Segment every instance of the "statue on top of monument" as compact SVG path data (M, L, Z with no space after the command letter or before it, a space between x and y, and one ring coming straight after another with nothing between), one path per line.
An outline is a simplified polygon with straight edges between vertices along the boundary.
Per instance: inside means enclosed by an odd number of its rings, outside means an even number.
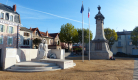
M100 12L100 10L101 8L100 5L97 7Z
M47 43L46 45L47 41L44 39L42 39L42 43L39 44L38 53L40 59L47 59L48 47Z

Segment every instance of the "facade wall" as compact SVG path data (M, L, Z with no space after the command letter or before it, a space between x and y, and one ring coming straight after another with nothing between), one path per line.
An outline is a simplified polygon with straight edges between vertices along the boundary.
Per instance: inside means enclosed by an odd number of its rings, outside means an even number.
M3 43L1 44L0 45L0 49L2 50L1 53L1 58L0 58L1 60L0 65L1 63L3 67L4 64L5 58L6 53L5 55L6 49L6 47L15 48L17 48L17 43L18 45L17 40L18 40L17 33L18 29L17 31L17 27L20 27L21 26L20 21L21 20L17 21L19 22L15 21L15 16L18 16L19 19L19 15L17 14L12 13L7 11L1 10L0 9L0 13L4 13L4 17L2 18L0 18L0 25L3 25L4 26L4 30L3 28L4 32L1 32L0 30L0 37L2 37L2 39ZM9 33L8 30L11 29L7 26L11 26L13 29L13 33ZM10 38L10 42L13 44L8 44L8 38ZM13 19L11 20L10 21L10 16L13 16ZM9 16L6 15L7 13L8 15Z
M58 41L60 46L60 40L58 36L54 38L54 44L58 45Z
M47 42L48 45L53 45L53 39L51 38L44 38Z
M132 48L136 46L132 45L131 46L131 41L130 36L132 35L128 34L126 35L121 35L121 39L117 39L119 40L117 41L113 44L111 51L114 53L112 54L115 54L120 51L129 55L133 54L132 53ZM121 42L121 46L118 45L118 42Z
M30 46L28 47L32 48L32 36L33 36L31 32L24 31L20 31L20 38L19 43L19 47L24 46ZM23 43L24 39L29 40L29 45L24 45ZM27 33L29 33L29 36L24 36L24 32Z
M0 24L3 25L4 25L5 29L4 28L4 32L0 32L0 36L4 37L3 38L3 42L4 43L0 44L0 49L2 50L1 53L2 53L1 56L3 57L0 58L1 60L0 64L4 65L3 64L3 63L5 60L4 61L5 53L5 48L8 47L13 48L17 48L17 43L18 45L17 40L17 26L7 24L1 23ZM13 27L13 31L15 32L12 33L8 33L7 30L7 26L12 26ZM12 37L12 44L8 45L8 37Z

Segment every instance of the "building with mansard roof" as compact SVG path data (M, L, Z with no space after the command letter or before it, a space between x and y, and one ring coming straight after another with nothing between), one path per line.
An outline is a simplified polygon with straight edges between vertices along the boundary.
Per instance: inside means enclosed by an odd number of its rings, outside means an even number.
M1 67L3 66L6 59L5 56L6 58L6 48L18 48L18 41L19 37L18 35L20 34L18 34L20 30L19 30L21 25L20 14L16 11L16 7L18 6L14 5L13 6L13 7L3 4L0 3L0 67Z

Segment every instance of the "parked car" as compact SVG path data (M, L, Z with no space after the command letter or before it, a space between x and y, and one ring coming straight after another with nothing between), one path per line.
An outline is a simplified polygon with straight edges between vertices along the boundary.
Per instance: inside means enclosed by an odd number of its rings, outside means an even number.
M73 51L75 55L82 55L82 45L80 44L74 44L73 47ZM85 46L84 48L84 55L88 55L87 54L85 50Z
M116 56L125 57L128 55L122 52L118 52L117 51Z

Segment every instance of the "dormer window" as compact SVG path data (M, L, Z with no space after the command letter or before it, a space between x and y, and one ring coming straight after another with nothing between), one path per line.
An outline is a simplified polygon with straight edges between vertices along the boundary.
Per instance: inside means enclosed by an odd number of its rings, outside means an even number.
M5 13L5 20L9 20L9 13Z
M4 13L1 13L0 18L3 19L4 19Z
M14 16L10 15L10 21L13 21L13 17Z

